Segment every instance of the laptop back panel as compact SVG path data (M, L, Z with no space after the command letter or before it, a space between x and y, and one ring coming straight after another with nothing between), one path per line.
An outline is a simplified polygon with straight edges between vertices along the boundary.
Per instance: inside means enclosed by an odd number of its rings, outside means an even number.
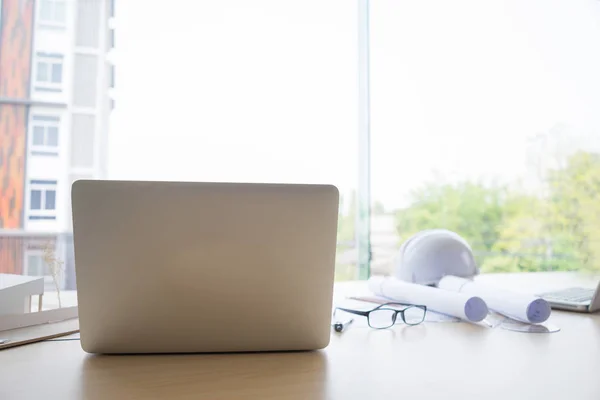
M76 270L82 347L88 352L105 353L217 352L226 351L303 350L325 347L329 340L339 198L336 187L323 185L293 185L88 181L76 181L72 189Z

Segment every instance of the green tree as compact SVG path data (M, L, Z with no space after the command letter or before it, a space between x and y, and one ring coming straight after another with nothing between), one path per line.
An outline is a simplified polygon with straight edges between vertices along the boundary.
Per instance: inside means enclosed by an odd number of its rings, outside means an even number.
M486 257L481 266L483 272L507 272L534 271L550 269L552 254L549 250L550 239L545 228L545 220L546 210L544 202L538 198L517 193L511 193L504 206L503 218L499 228L499 234L496 241L491 249L490 255Z
M560 167L544 171L539 193L533 195L509 186L489 186L476 182L465 182L453 185L431 183L414 192L409 206L397 212L397 227L402 240L423 229L445 228L459 233L471 244L482 270L486 272L562 270L582 269L600 271L600 154L585 152L577 152L566 158Z
M559 270L600 270L600 252L597 247L600 242L600 202L598 198L600 194L600 155L592 153L578 152L567 158L562 167L546 171L544 182L545 195L538 198L532 198L516 207L517 212L503 222L498 241L493 247L494 256L486 259L482 269L486 271L536 271Z
M569 157L564 168L552 170L548 175L549 205L551 212L548 224L558 246L565 249L568 253L579 265L579 269L600 271L600 153L578 152Z
M507 194L506 187L496 186L487 187L482 184L474 182L466 182L455 185L448 184L438 185L431 183L412 193L412 201L410 206L397 212L396 216L397 228L400 236L403 240L420 230L440 228L452 230L462 235L482 258L489 252L498 238L500 225L505 211L503 207Z

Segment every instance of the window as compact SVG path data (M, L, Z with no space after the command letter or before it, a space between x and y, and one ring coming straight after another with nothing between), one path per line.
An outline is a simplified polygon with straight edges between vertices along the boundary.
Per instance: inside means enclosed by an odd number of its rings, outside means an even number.
M39 210L41 209L42 199L41 201L42 191L40 190L32 190L31 193L31 209L34 210Z
M110 88L115 88L115 65L110 64L108 69L109 69L108 75L109 73L109 77L110 85L109 83Z
M110 29L109 32L108 49L106 50L110 50L115 48L115 29Z
M336 279L357 279L357 270L368 264L371 274L392 272L393 259L404 241L419 230L445 227L462 235L472 245L482 272L600 269L600 112L600 0L453 1L370 0L366 20L356 1L336 0L271 1L223 0L217 2L173 0L170 8L180 10L177 18L164 18L164 1L119 1L118 25L112 19L113 0L35 0L35 23L64 21L67 30L36 29L31 62L31 88L35 101L59 104L31 108L27 135L28 157L34 150L60 153L55 159L36 157L23 174L25 204L15 215L33 219L56 218L60 228L69 229L69 184L71 174L113 179L314 183L334 183L341 191ZM10 65L19 65L17 56L3 52L2 79L14 79ZM33 120L43 110L60 115L60 122ZM113 27L122 50L107 51ZM118 67L118 89L111 89L110 64ZM60 185L30 185L31 179L56 179ZM57 164L53 171L37 171L40 164ZM112 95L118 96L116 112L111 113ZM359 131L359 118L371 131ZM7 175L0 167L0 184Z
M71 144L71 166L78 168L93 168L95 157L94 153L95 135L95 129L96 117L92 115L74 113L72 117Z
M107 5L102 1L79 0L77 6L76 12L75 35L75 46L80 47L93 48L97 49L100 45L101 37L107 35L103 28L108 28L108 22L102 22L102 9Z
M29 276L41 276L45 275L45 265L42 252L36 252L28 251L26 259L26 263L25 274Z
M46 25L61 27L66 24L66 0L39 0L39 22Z
M37 52L36 54L35 73L35 85L34 90L40 92L62 92L63 72L63 58L62 54Z
M39 277L44 277L44 292L47 293L56 291L56 285L49 268L44 258L45 254L43 247L47 245L46 243L38 245L29 245L27 250L25 252L23 274L28 276ZM63 280L64 276L61 270L59 270L57 278L58 278L59 285L63 286Z
M73 68L73 92L72 97L73 105L77 107L94 108L98 104L98 100L97 96L99 88L97 84L97 77L100 70L98 67L98 56L87 54L75 54ZM111 78L107 76L107 82Z
M56 116L38 115L32 115L30 125L31 126L30 133L31 138L30 145L32 155L37 155L54 156L58 155L59 137L59 130L60 118Z
M118 91L117 111L111 121L109 157L112 178L124 178L211 181L247 181L303 183L333 183L340 189L342 200L340 211L336 279L355 279L357 268L355 221L363 216L356 212L357 150L357 6L355 1L335 0L272 1L222 0L217 2L177 0L170 6L182 9L180 20L163 22L161 2L157 0L144 1L144 17L140 17L134 2L120 1L117 31L119 44L128 51L120 51L116 60ZM105 133L97 128L90 144L102 142ZM149 22L157 18L161 20L161 30ZM73 159L81 158L83 153L77 150ZM172 68L173 62L180 67L176 72ZM72 141L80 140L73 131ZM98 85L99 92L109 85ZM95 164L103 162L95 157Z
M57 181L47 180L32 180L30 183L29 210L29 220L56 220L56 200Z
M371 265L372 273L391 273L390 261L400 245L416 232L433 228L446 228L461 234L472 247L482 273L501 272L578 270L600 271L600 113L600 2L582 0L477 2L465 0L433 0L425 2L405 0L372 0L370 13L372 197L372 227L371 246L374 260L382 260Z

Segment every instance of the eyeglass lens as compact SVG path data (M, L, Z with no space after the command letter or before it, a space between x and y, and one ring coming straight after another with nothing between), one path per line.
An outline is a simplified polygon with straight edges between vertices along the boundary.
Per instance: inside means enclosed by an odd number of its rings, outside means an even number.
M387 328L393 326L396 321L396 311L388 309L378 309L369 313L369 325L373 328Z
M404 322L409 325L415 325L419 324L424 321L425 315L425 310L420 307L416 307L412 306L405 309L403 314Z

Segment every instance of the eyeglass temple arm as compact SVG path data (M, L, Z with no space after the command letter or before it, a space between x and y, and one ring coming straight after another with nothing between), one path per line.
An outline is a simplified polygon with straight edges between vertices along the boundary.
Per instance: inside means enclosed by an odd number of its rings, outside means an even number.
M336 307L336 310L339 310L357 315L366 316L368 316L369 312L368 311L364 311L348 309L340 307Z

